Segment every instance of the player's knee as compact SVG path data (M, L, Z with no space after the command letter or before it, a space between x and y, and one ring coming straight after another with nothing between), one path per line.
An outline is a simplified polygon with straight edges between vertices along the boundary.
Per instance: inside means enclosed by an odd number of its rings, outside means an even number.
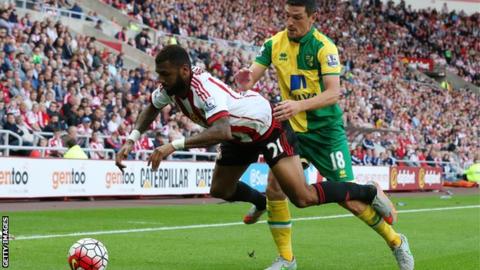
M268 199L271 200L282 200L286 198L286 196L283 192L281 188L277 185L273 185L269 184L266 189L266 194Z
M290 201L298 208L305 208L311 205L311 203L307 198L303 197L295 196L291 196Z
M232 193L225 189L218 186L212 186L210 190L210 194L212 197L226 200L230 198L232 195Z

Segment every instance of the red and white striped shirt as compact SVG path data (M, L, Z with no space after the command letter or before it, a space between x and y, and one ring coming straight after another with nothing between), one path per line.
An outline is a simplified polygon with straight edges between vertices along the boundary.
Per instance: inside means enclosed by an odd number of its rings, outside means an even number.
M48 140L48 147L63 147L63 142L61 138L53 137ZM61 151L46 151L46 156L47 156L57 155L57 153L62 154L64 153Z
M94 141L91 141L90 144L90 148L98 150L104 150L104 146L103 143ZM91 159L104 159L104 152L97 152L92 151L90 154Z
M215 78L207 72L195 67L193 71L190 91L188 91L187 97L183 98L174 96L168 96L166 92L161 89L155 90L152 95L152 103L155 108L160 109L170 103L174 103L180 108L182 112L194 122L206 128L220 118L228 116L231 127L232 134L237 142L247 143L256 141L262 138L270 129L273 121L270 103L258 93L251 91L237 93L220 80Z

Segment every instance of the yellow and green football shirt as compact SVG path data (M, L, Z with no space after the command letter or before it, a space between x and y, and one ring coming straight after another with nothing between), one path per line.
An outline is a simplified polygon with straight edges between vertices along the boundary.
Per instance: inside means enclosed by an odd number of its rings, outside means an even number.
M325 90L322 77L326 75L340 75L341 65L339 60L338 51L335 45L329 38L312 27L310 31L305 36L298 40L293 40L288 38L286 30L279 32L265 42L255 60L255 62L266 67L273 63L278 76L282 100L290 99L293 100L301 100L313 97ZM299 113L289 120L295 132L304 132L318 130L332 123L338 123L342 117L342 111L338 104L323 108Z

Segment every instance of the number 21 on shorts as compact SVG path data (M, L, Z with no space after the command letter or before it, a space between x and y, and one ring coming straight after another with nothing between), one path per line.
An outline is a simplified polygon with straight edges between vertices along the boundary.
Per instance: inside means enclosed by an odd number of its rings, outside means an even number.
M267 147L268 149L273 151L272 155L272 159L276 157L284 152L284 150L281 145L279 137L275 142L271 142L267 144Z
M344 169L345 167L345 162L343 154L341 151L336 151L338 152L334 152L330 153L330 158L332 163L332 167L334 171L338 170L339 169Z

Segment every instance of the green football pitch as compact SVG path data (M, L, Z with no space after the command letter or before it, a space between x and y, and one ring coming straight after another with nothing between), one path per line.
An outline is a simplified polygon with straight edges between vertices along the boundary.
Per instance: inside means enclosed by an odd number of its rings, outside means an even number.
M242 216L250 206L244 203L226 204L209 204L122 208L83 209L78 210L7 212L1 214L10 216L10 232L17 238L10 242L10 269L29 270L49 270L68 269L67 254L69 247L78 239L88 237L96 238L105 244L109 253L109 270L186 269L209 269L232 270L265 269L277 255L267 225L263 223L248 226L240 223ZM450 199L440 199L439 193L424 197L396 197L392 200L399 205L399 221L394 229L407 235L416 261L416 269L454 269L469 270L480 269L480 199L478 195L455 195ZM305 209L292 208L293 226L293 245L299 269L397 269L394 258L382 239L371 229L337 205L326 205Z

